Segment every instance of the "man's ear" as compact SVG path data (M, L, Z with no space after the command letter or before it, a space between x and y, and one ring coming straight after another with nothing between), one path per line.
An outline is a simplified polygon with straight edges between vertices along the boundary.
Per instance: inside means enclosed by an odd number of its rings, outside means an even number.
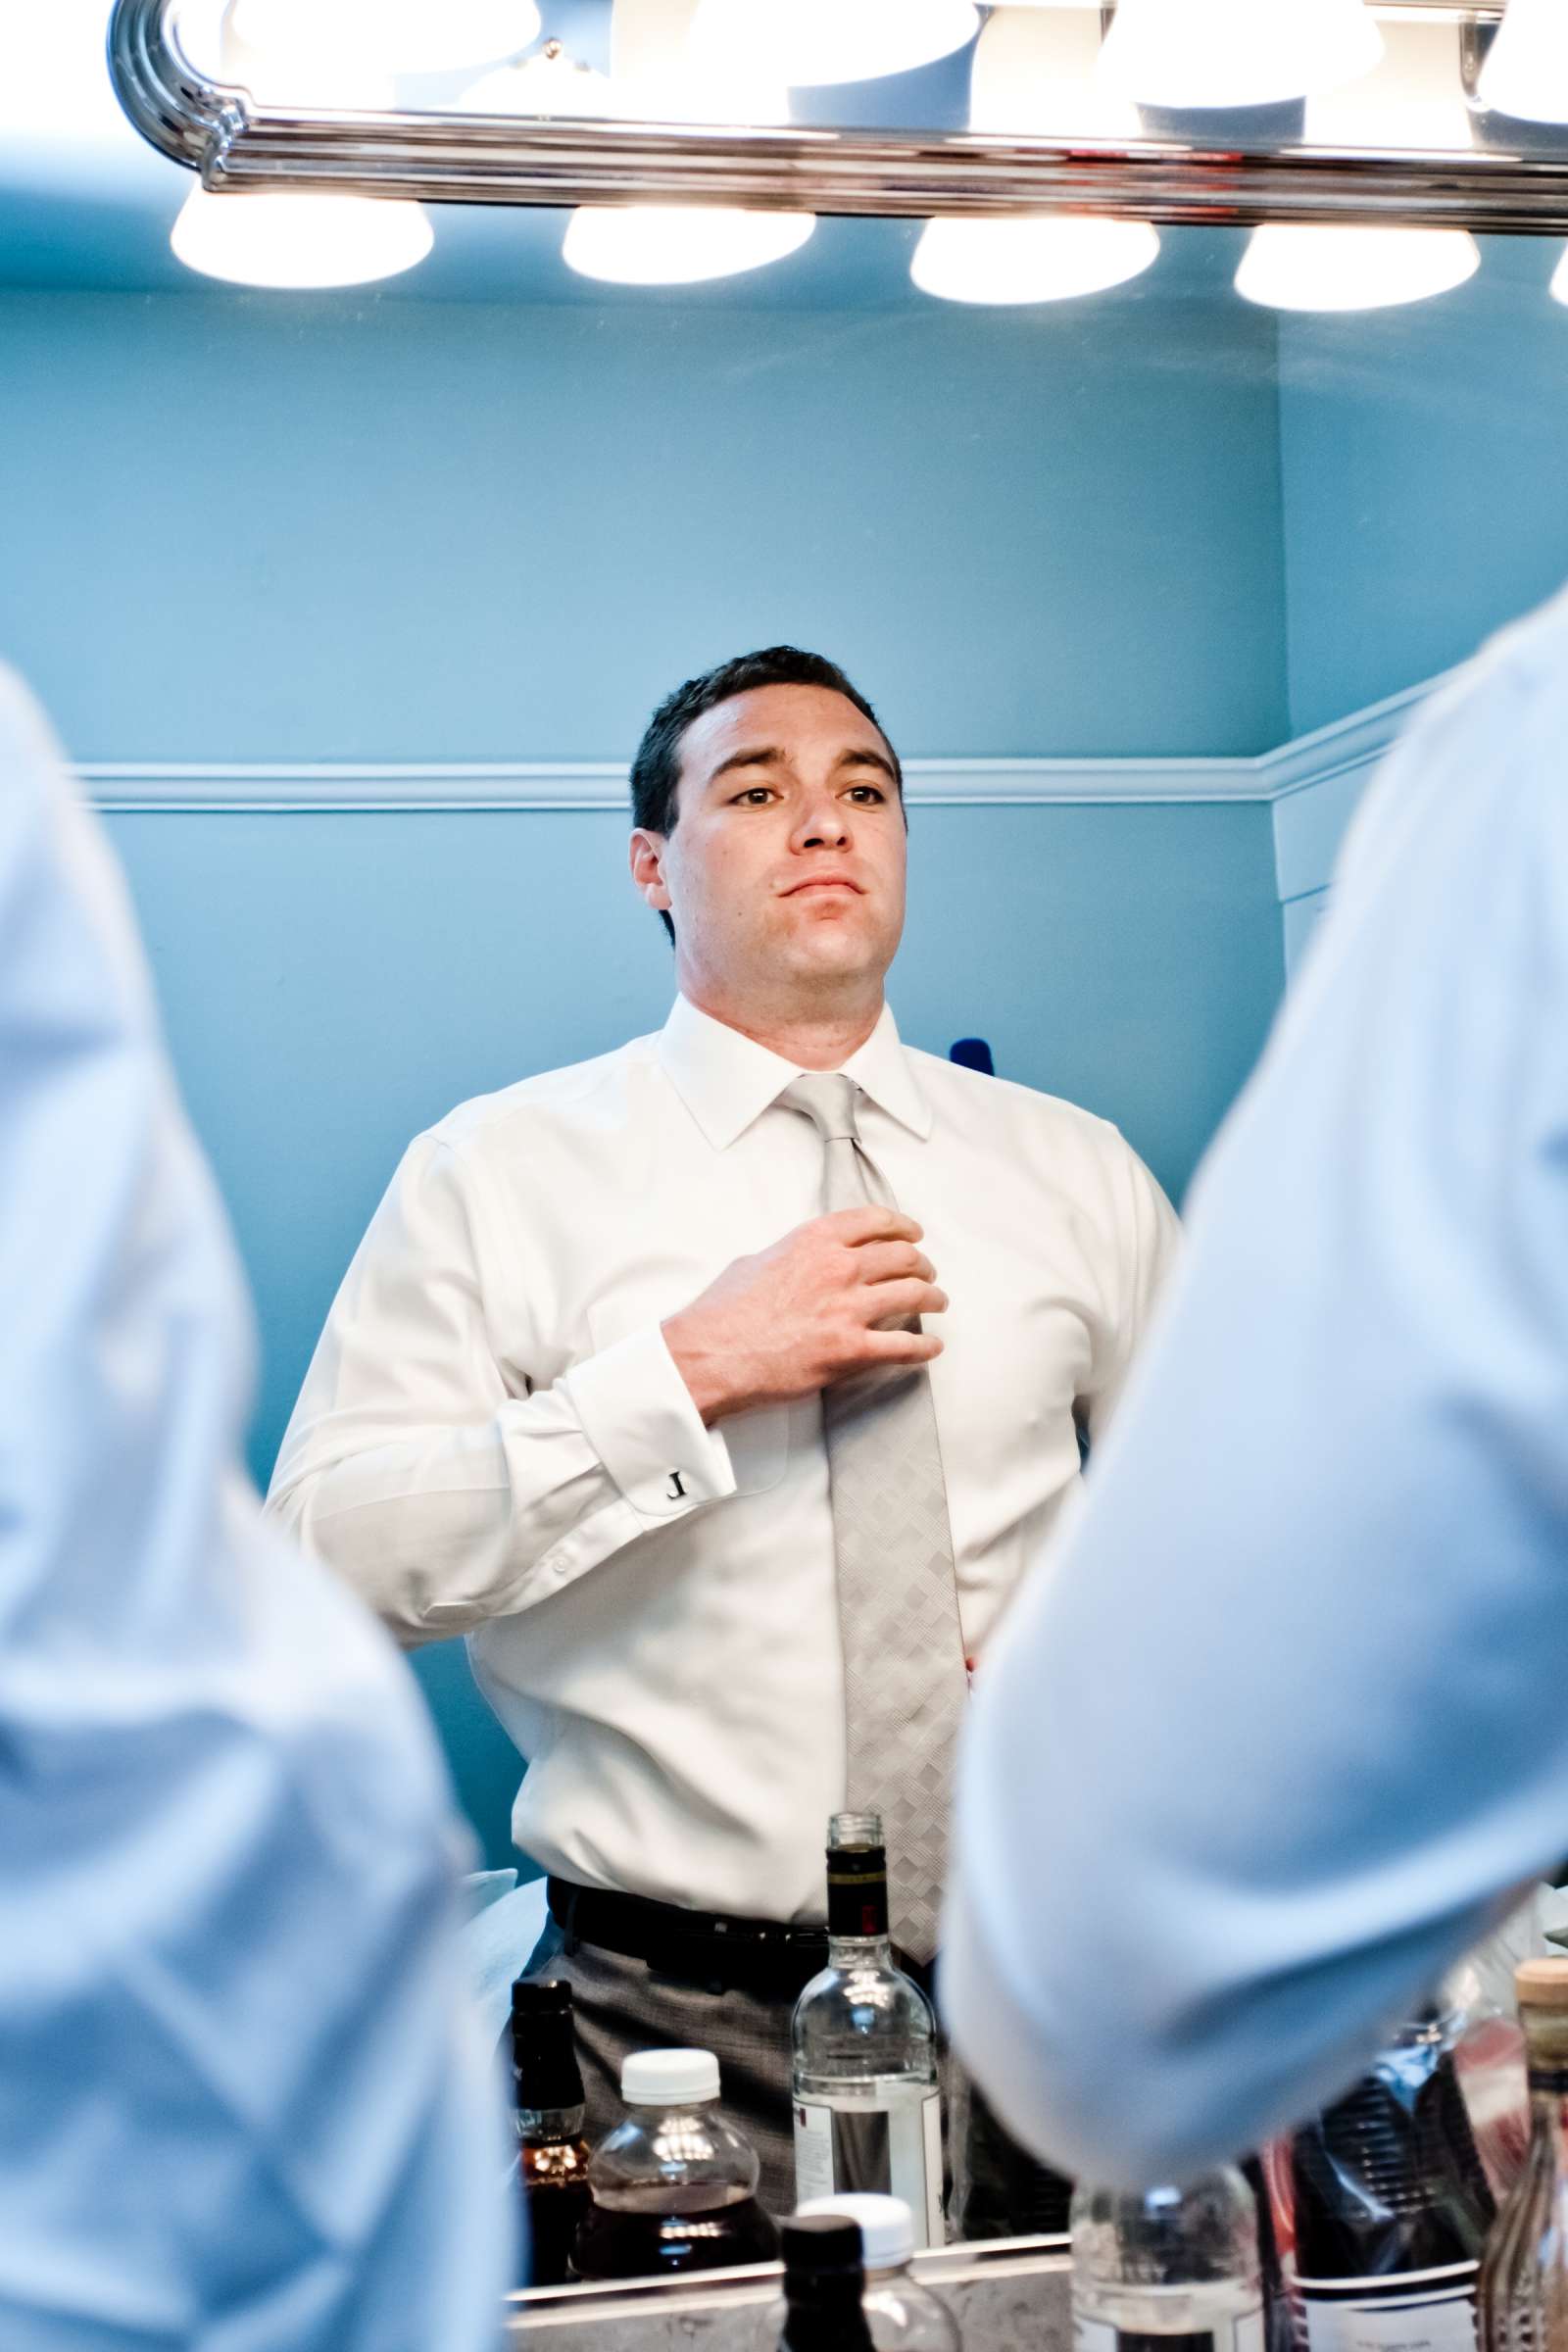
M656 911L668 911L672 903L663 875L663 858L666 843L666 835L639 827L630 835L629 852L630 872L635 886L647 905Z

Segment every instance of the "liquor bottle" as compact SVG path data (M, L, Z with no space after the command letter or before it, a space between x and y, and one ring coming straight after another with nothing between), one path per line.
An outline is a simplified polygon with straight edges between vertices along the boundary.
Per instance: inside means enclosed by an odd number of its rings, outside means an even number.
M719 2114L720 2069L710 2051L675 2048L634 2053L621 2066L621 2094L628 2113L592 2153L588 2176L592 2201L576 2237L571 2267L578 2278L600 2279L677 2274L774 2260L778 2252L778 2230L755 2198L760 2166L753 2148Z
M783 2223L784 2299L782 2321L771 2311L765 2317L760 2341L764 2352L777 2345L780 2352L873 2352L861 2303L863 2279L860 2232L854 2221L838 2216L795 2217Z
M849 2191L891 2192L910 2207L918 2246L943 2243L941 2114L933 2013L924 1992L894 1964L890 1940L886 1858L879 1816L844 1813L832 1817L827 1853L829 1964L803 1989L793 2019L793 2085L797 2202Z
M907 2205L898 2197L859 2192L815 2200L802 2209L804 2215L834 2214L854 2222L859 2229L864 2275L861 2303L873 2352L960 2352L960 2332L946 2304L912 2276L911 2261L915 2249L913 2219Z
M1082 2184L1074 2192L1071 2215L1073 2270L1072 2295L1075 2352L1151 2352L1159 2339L1167 2339L1173 2352L1263 2352L1264 2334L1255 2200L1240 2170L1226 2165L1186 2185L1126 2192Z
M1486 2254L1480 2281L1480 2332L1484 2352L1559 2352L1568 2342L1568 1959L1544 1958L1523 1963L1515 1972L1515 1987L1525 2038L1531 2114L1530 2138L1524 2164L1500 2209Z
M585 2095L574 2045L571 1987L564 1982L530 1983L519 1979L514 1984L511 2025L515 2122L518 2143L517 2179L527 2215L530 2283L543 2285L565 2282L572 2243L590 2203L588 2180L589 2148L584 2134Z
M1455 2075L1449 2036L1442 2019L1430 2008L1408 2026L1352 2089L1293 2135L1291 2164L1296 2227L1296 2295L1309 2352L1474 2352L1479 2261L1495 2209Z

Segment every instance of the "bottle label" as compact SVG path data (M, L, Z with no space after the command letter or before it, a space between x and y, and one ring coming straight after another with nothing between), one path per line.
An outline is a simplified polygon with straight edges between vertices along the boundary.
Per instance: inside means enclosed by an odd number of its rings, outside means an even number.
M1074 2352L1264 2352L1264 2321L1261 2305L1246 2311L1226 2314L1210 2328L1174 2332L1129 2329L1074 2313Z
M943 2169L940 2095L935 2088L876 2109L856 2102L837 2107L827 2100L795 2098L794 2127L797 2201L834 2194L868 2191L899 2196L910 2207L917 2245L940 2246L944 2241L942 2203Z
M1304 2320L1308 2352L1475 2352L1477 2337L1476 2297L1479 2264L1469 2262L1430 2271L1368 2278L1326 2280L1297 2279L1297 2290Z

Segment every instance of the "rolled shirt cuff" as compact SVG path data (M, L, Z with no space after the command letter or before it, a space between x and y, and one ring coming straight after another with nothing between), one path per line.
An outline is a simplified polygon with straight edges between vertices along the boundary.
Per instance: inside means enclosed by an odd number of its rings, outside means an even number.
M737 1486L726 1444L718 1432L706 1427L667 1348L661 1328L656 1325L610 1345L574 1367L563 1382L587 1438L626 1501L650 1524L672 1520L702 1504L733 1495Z

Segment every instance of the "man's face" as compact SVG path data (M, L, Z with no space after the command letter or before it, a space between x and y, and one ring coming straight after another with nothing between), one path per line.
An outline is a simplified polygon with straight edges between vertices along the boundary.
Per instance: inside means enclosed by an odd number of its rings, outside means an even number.
M633 873L649 905L672 912L682 974L734 1002L784 992L831 998L847 984L880 982L899 945L905 910L906 831L890 749L877 727L840 694L820 687L783 683L755 689L729 699L689 725L682 743L675 823L669 835L633 835Z

